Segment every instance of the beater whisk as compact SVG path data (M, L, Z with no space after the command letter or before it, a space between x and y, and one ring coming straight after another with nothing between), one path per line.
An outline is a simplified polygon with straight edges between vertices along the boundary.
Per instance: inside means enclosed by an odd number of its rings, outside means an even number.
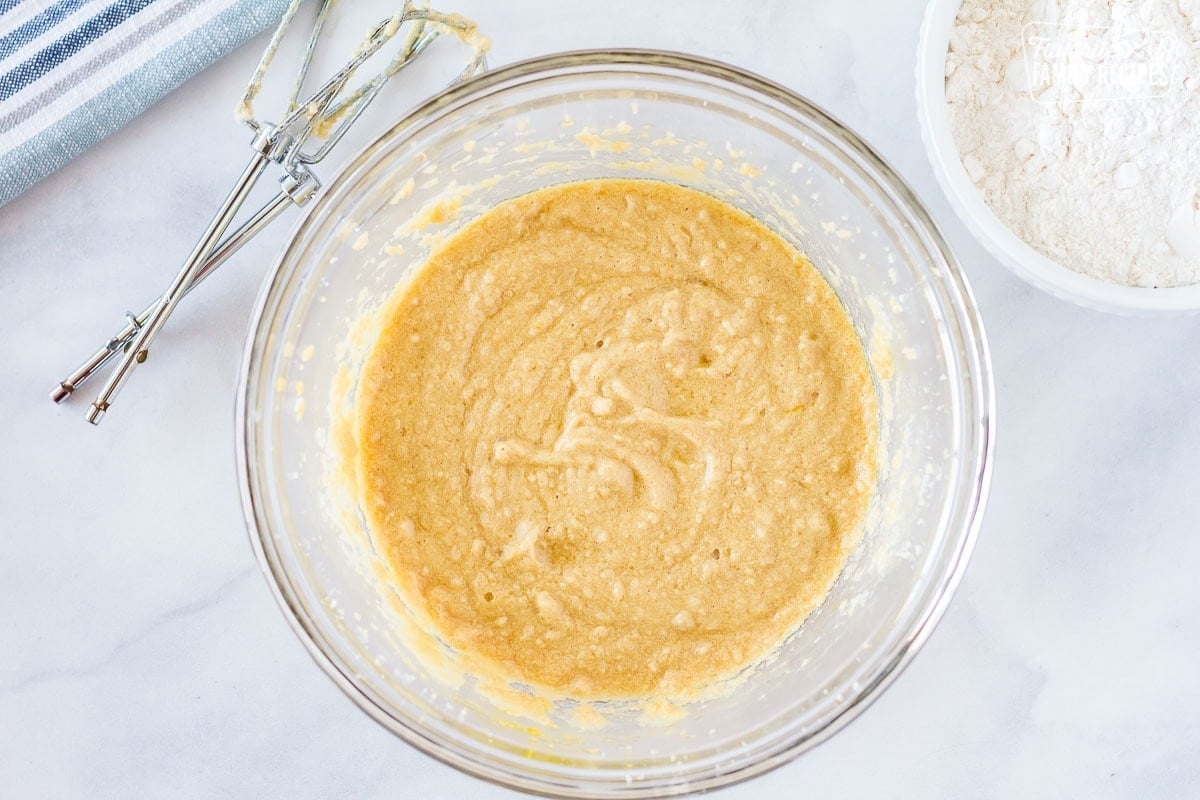
M335 0L322 0L318 8L295 81L282 116L272 123L255 116L253 105L267 73L303 1L293 0L272 36L237 109L237 116L253 130L252 156L231 191L165 292L139 314L126 313L126 324L52 391L52 400L62 402L106 364L120 354L120 361L86 413L86 420L97 425L138 364L145 362L151 344L183 297L288 207L305 205L321 185L309 167L325 158L386 84L443 33L453 34L472 49L471 58L451 83L457 83L485 69L488 42L471 22L458 15L442 13L408 1L398 13L376 24L350 59L309 97L300 99L317 44ZM260 177L271 162L282 168L279 192L223 240L224 235ZM358 69L404 31L398 54L371 78L353 90L346 90Z

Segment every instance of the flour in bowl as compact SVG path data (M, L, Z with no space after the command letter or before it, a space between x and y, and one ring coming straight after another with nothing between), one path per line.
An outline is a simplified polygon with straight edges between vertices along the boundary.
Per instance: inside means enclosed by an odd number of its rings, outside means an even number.
M967 173L993 211L1020 237L1055 262L1085 275L1125 286L1170 287L1200 283L1200 5L1162 0L965 0L955 21L946 62L946 97L954 138Z

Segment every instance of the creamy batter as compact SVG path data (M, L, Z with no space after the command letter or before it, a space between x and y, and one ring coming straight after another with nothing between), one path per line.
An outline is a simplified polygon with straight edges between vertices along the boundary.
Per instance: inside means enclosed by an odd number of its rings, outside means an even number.
M513 678L582 698L676 696L711 685L767 654L819 604L859 539L875 476L876 400L862 346L831 288L797 251L752 217L708 195L664 182L614 179L561 184L505 202L459 230L396 295L362 374L355 426L362 502L377 546L394 570L402 597L427 611L442 638Z

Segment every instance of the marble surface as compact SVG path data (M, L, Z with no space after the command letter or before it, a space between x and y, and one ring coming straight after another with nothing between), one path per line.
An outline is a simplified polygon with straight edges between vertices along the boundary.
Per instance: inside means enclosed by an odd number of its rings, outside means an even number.
M407 747L359 712L312 663L278 612L251 556L239 507L233 457L233 389L250 303L288 225L264 235L186 303L101 428L82 421L84 401L55 408L45 394L66 369L168 280L244 160L245 139L229 110L262 45L260 39L213 67L109 140L0 211L0 317L6 354L0 366L0 531L0 794L16 797L509 797L513 794L457 773ZM920 0L779 0L742 11L724 2L456 2L495 38L494 64L561 49L628 45L672 48L731 61L792 87L830 109L870 140L924 196L969 273L991 336L998 387L999 433L992 501L970 569L941 626L905 674L857 722L809 755L721 797L939 798L1200 797L1200 375L1200 319L1132 320L1083 310L1045 296L1011 276L969 238L936 186L919 141L913 97L913 57L922 10ZM389 96L396 114L416 99L417 80Z

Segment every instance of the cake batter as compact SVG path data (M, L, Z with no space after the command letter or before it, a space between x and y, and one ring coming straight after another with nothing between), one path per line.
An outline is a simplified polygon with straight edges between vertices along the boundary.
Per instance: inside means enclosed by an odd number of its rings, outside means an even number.
M426 610L443 638L517 680L588 699L687 694L732 674L770 652L820 603L858 540L875 479L876 399L861 342L831 288L796 250L754 218L704 193L654 180L605 179L555 185L501 204L459 230L393 298L361 377L355 423L362 501L376 545L393 568L402 597Z

